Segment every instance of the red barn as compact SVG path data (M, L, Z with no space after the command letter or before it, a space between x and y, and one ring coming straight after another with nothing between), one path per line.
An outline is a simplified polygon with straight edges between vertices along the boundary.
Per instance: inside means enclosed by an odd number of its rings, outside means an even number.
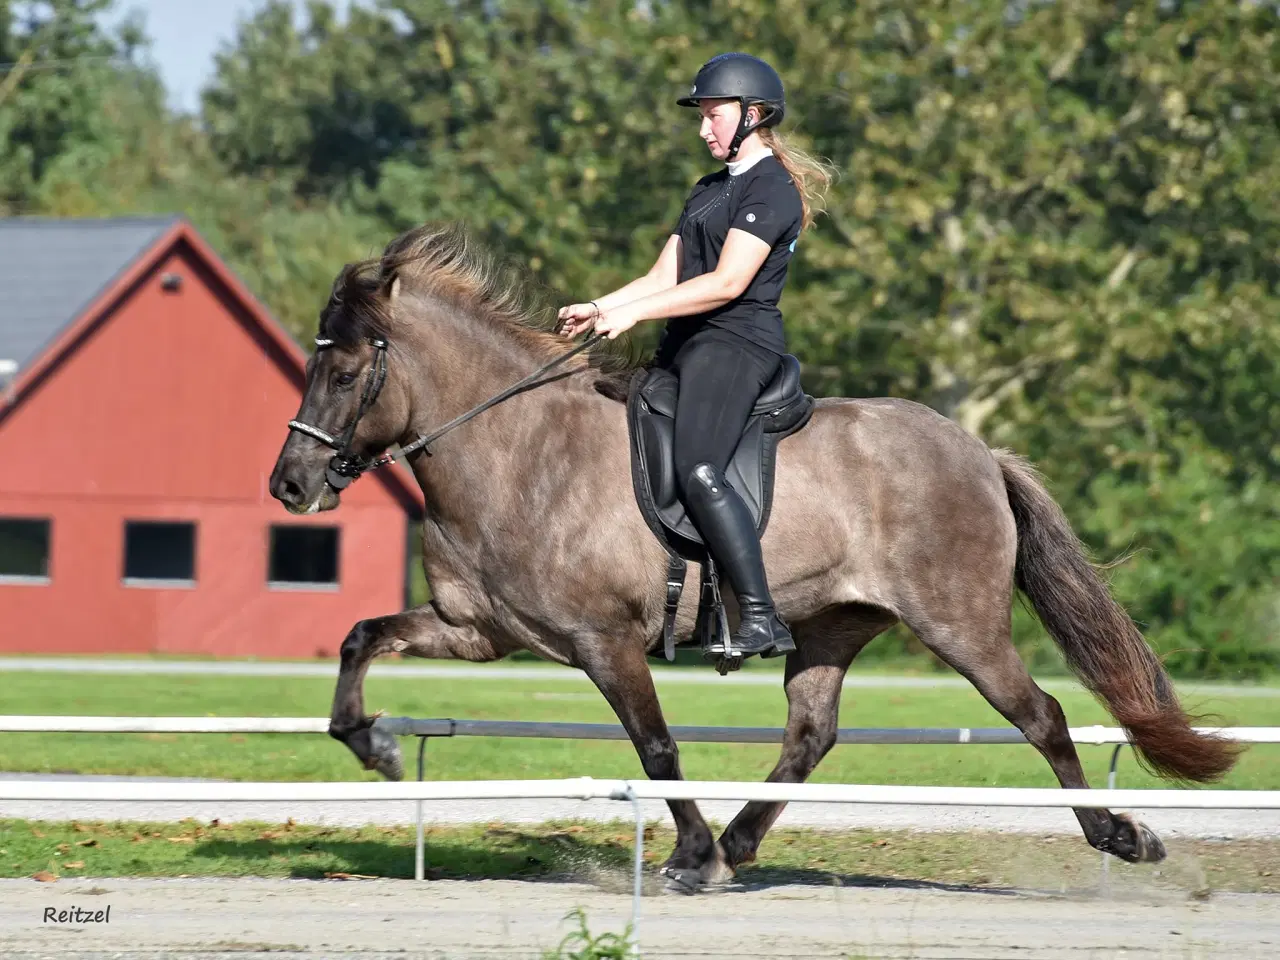
M340 511L295 518L268 494L268 477L300 399L306 355L184 219L48 220L0 219L0 651L30 653L169 653L269 657L332 656L355 620L405 608L409 522L420 513L420 497L406 470L381 470L348 488Z

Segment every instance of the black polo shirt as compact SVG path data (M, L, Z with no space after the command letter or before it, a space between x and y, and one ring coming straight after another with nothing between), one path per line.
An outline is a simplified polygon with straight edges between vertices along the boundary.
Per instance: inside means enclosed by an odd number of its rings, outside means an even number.
M764 240L772 248L763 264L741 296L709 312L668 319L658 354L670 357L689 336L708 325L726 329L778 354L787 352L781 313L777 306L800 231L803 212L799 191L778 159L770 153L737 175L731 175L728 166L699 180L691 191L674 232L682 241L677 283L715 270L729 229L738 228Z

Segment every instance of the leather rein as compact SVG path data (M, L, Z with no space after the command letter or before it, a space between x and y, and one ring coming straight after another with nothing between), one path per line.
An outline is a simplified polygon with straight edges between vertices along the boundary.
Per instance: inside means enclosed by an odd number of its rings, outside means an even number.
M326 483L339 493L365 472L380 468L418 452L431 456L430 445L450 431L520 391L546 373L598 342L606 334L594 333L583 342L487 400L446 423L426 436L421 436L394 455L384 454L378 457L363 458L356 455L352 446L355 432L360 421L377 400L386 379L388 341L383 338L363 338L376 349L374 361L367 374L356 413L339 437L297 419L288 421L288 428L310 437L337 451L326 467ZM336 340L317 337L315 343L317 351L335 346Z

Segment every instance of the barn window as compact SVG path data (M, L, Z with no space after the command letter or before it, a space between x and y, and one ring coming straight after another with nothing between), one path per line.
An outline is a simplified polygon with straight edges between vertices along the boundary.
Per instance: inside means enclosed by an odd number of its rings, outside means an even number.
M268 580L271 587L284 588L321 589L337 587L338 582L338 563L339 531L337 527L290 525L280 525L270 527Z
M124 580L127 586L191 586L195 579L195 523L182 521L125 521Z
M31 583L48 582L51 522L48 518L10 517L0 517L0 582L21 583Z

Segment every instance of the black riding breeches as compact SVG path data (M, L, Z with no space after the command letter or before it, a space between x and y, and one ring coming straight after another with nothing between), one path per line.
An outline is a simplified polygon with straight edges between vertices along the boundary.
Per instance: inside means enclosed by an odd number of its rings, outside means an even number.
M755 403L782 365L779 355L725 330L708 327L691 336L677 351L668 368L677 374L679 383L674 430L674 462L677 490L682 502L687 503L688 481L698 463L711 463L722 475L727 468Z

